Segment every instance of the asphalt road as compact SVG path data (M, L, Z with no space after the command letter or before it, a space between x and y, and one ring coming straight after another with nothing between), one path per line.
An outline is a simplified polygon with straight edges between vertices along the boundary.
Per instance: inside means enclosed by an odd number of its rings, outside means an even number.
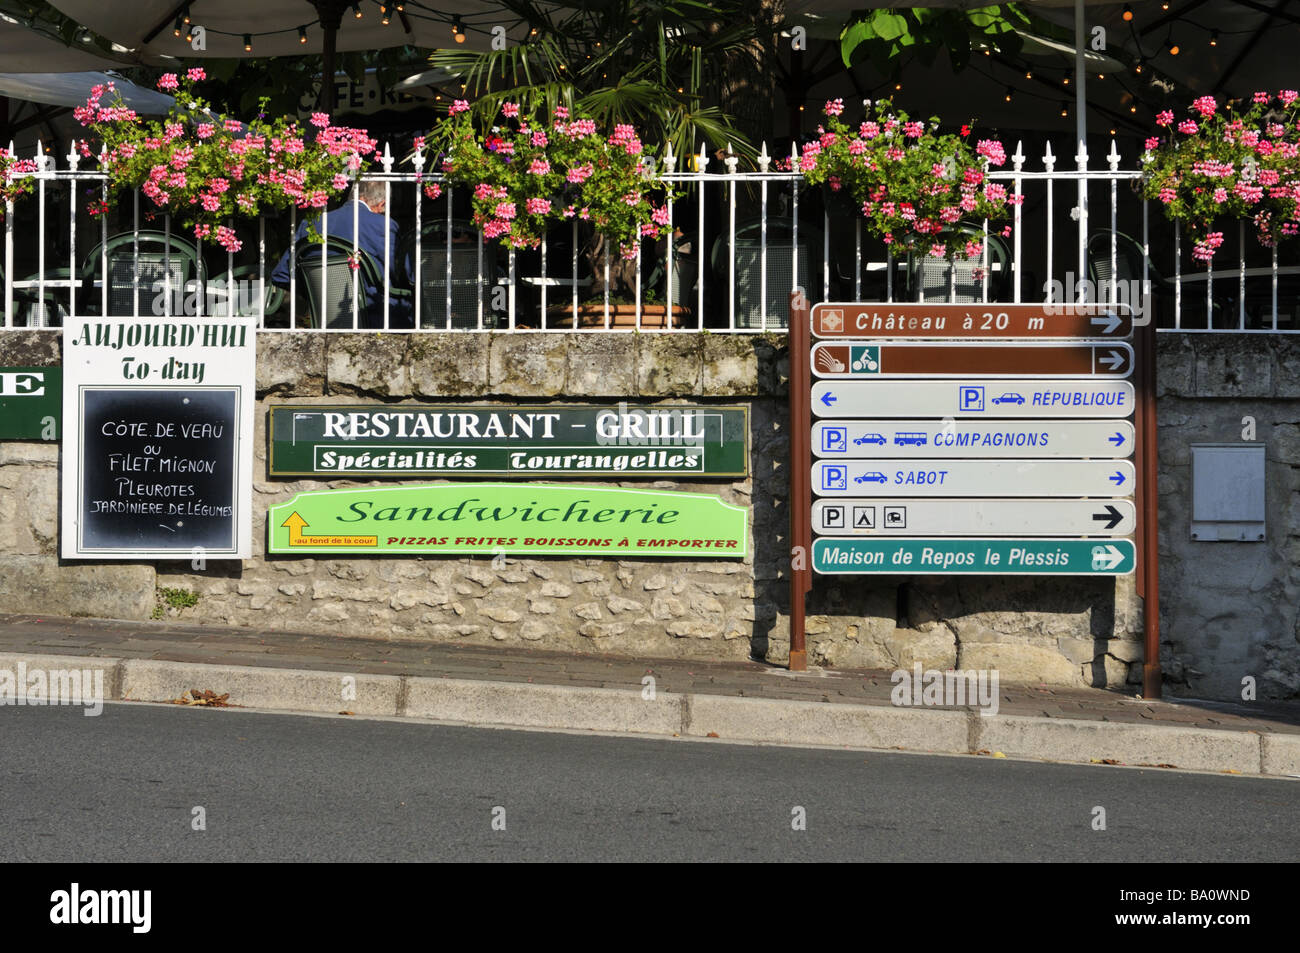
M745 746L714 742L651 740L112 703L96 718L70 708L0 708L0 861L315 861L580 860L1119 861L1292 861L1300 852L1300 782L1099 766L1056 765L983 758ZM192 830L195 806L204 808L206 830ZM1095 807L1105 808L1106 830L1094 830ZM505 830L493 830L494 808L504 808ZM807 829L794 830L795 808L803 808Z

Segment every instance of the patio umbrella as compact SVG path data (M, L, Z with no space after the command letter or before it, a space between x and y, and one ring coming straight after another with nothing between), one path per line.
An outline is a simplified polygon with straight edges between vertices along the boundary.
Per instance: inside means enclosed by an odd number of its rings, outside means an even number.
M173 97L137 85L119 76L101 71L83 71L59 73L0 73L0 95L29 102L70 107L84 105L93 86L112 83L126 105L143 115L165 115L174 103Z
M34 31L10 16L0 14L0 62L6 70L18 72L52 72L98 70L120 66L121 62L104 55L98 49L69 46L59 40Z
M89 0L50 0L51 4L78 23L142 56L232 58L321 54L324 60L323 75L333 76L335 51L376 50L403 45L431 49L456 45L471 49L489 49L495 27L504 28L509 39L519 41L529 28L498 3L487 0L458 0L452 12L444 12L421 0L215 0L134 0L129 4ZM201 50L186 39L197 27L203 27Z

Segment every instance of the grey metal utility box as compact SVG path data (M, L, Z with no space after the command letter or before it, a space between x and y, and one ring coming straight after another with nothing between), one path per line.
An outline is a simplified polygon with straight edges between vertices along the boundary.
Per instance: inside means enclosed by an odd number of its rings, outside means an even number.
M1191 446L1192 476L1191 539L1201 541L1263 541L1265 537L1265 444L1195 444Z

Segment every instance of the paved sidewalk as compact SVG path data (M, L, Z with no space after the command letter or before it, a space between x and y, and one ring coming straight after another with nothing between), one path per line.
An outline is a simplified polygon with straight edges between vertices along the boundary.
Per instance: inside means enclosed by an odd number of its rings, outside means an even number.
M984 719L970 709L894 708L888 671L830 669L797 674L764 663L645 659L595 654L565 654L506 647L394 642L248 628L0 614L0 668L11 668L19 658L64 655L119 664L108 697L162 701L190 688L231 692L230 703L257 707L421 716L482 723L560 728L592 727L709 736L737 740L994 753L1072 761L1114 761L1300 776L1300 703L1231 704L1182 700L1149 701L1116 691L1002 683L997 716ZM359 706L337 701L338 677L323 673L354 674L370 693ZM643 677L653 674L658 705L643 704ZM600 721L595 709L609 710L609 724Z

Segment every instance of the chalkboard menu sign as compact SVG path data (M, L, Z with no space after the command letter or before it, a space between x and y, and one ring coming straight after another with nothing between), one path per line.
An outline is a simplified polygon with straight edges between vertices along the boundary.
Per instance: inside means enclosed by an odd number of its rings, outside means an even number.
M61 553L66 558L115 559L143 558L166 559L246 558L251 555L252 417L254 398L255 331L251 322L236 319L163 321L139 318L71 318L64 322L64 443Z
M235 530L239 507L235 448L239 441L239 392L237 388L83 388L82 393L80 546L83 552L179 549L187 557L196 546L213 555L234 553L237 543Z

